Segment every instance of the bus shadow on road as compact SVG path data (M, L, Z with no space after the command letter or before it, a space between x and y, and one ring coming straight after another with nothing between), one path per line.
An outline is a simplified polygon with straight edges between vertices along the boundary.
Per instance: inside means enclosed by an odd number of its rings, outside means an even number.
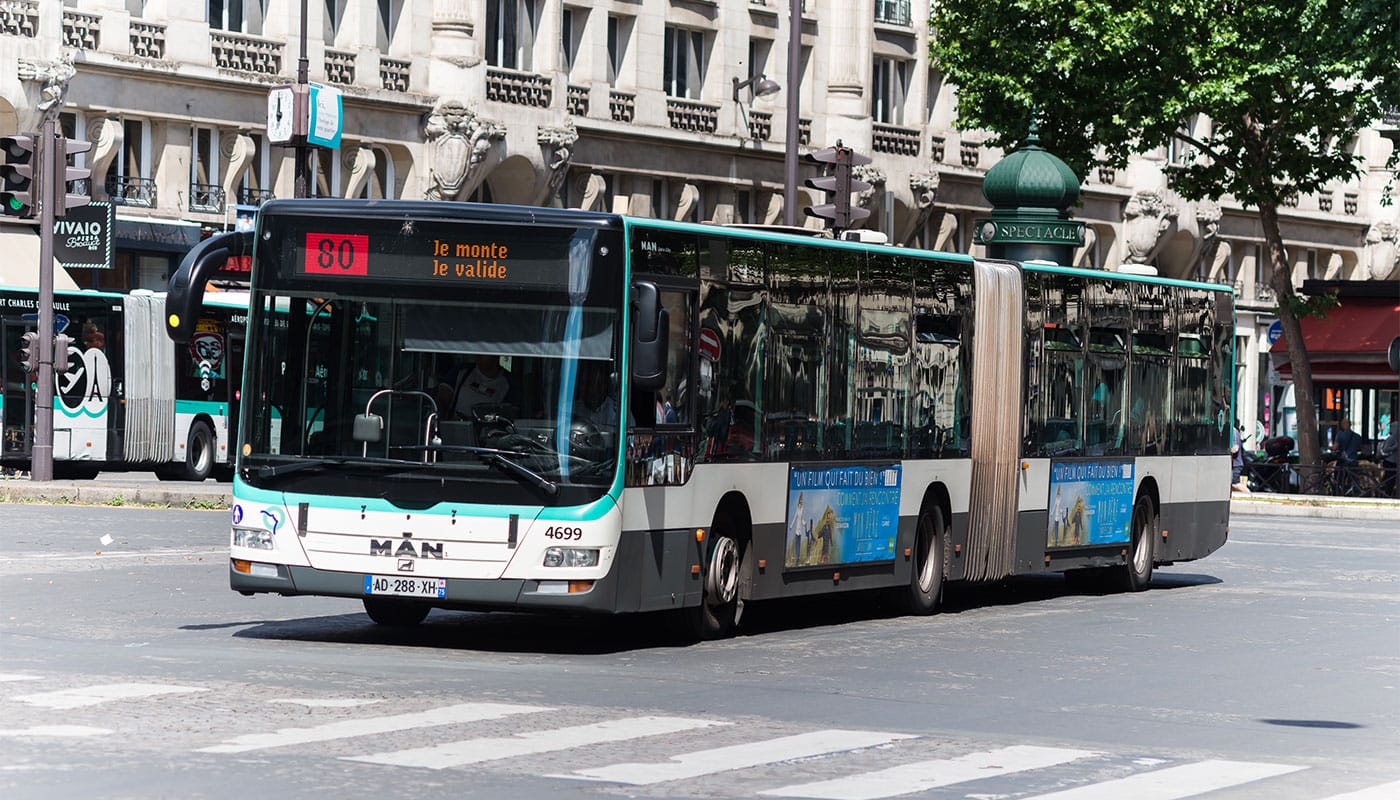
M380 627L360 612L253 623L232 635L238 638L348 644L383 645L510 654L599 655L694 646L676 616L663 613L604 616L543 615L513 612L474 612L434 610L422 624L409 628ZM866 592L772 601L750 605L738 639L779 633L901 619L917 625L922 618L904 615L886 592ZM952 585L946 590L939 615L954 616L977 610L1027 606L1106 593L1074 588L1060 575L1015 577L987 585ZM1122 598L1142 597L1223 583L1218 577L1202 574L1157 572L1147 592ZM1095 598L1088 603L1109 602L1109 597Z

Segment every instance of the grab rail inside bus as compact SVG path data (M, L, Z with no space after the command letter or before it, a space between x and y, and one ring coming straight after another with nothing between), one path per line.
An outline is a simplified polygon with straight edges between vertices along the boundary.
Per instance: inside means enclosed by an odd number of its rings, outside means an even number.
M251 255L253 249L254 233L250 231L230 231L210 237L197 245L187 253L170 279L165 304L165 321L167 334L175 343L183 344L188 342L198 321L206 287L210 279L226 268L230 259Z
M434 441L433 433L438 414L435 398L425 392L414 390L381 389L372 394L366 403L365 412L356 416L353 422L352 433L354 440L362 442L363 446L362 457L368 457L368 444L381 442L386 427L384 419L381 415L371 413L371 407L377 399L385 395L396 396L417 396L426 399L433 409L428 417L425 428L423 461L428 464L431 453L426 447L435 444L440 444L440 440Z

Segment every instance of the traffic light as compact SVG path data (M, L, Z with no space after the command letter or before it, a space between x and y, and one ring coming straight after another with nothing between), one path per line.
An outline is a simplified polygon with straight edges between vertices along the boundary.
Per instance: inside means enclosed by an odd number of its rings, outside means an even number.
M4 215L28 218L35 216L36 204L32 185L34 174L36 150L40 137L35 134L16 134L0 137L0 147L5 157L5 163L0 166L0 210Z
M69 193L68 184L72 182L89 179L92 170L84 167L68 166L68 156L75 155L87 152L92 148L92 142L60 138L56 140L60 151L56 156L53 169L62 171L62 202L55 205L55 216L64 217L68 209L86 205L91 201L90 190L78 193Z
M839 139L835 146L812 152L805 157L809 162L830 165L830 174L805 180L805 186L832 193L832 202L805 208L806 215L828 220L832 229L838 232L849 228L854 222L867 218L870 214L869 210L851 205L850 199L851 193L868 190L871 184L853 178L850 171L853 166L872 163L870 158L842 145Z
M21 337L20 348L20 364L26 373L35 371L38 367L37 354L37 349L39 336L37 331L30 330L23 333Z
M54 364L56 374L66 373L69 367L70 359L69 349L75 340L71 337L62 333L56 333L53 340Z

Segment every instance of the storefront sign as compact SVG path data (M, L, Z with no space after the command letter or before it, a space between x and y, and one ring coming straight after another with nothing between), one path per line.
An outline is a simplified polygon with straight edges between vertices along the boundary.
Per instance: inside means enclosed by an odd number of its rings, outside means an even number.
M86 205L70 209L63 218L55 220L53 243L54 258L64 269L112 269L113 263L114 210L110 202L92 202Z

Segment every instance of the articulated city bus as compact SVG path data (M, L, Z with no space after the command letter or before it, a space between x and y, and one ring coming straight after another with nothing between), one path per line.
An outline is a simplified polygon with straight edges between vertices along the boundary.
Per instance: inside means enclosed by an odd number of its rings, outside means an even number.
M231 420L236 420L242 334L246 322L247 292L212 292L200 307L190 339L175 347L163 333L164 296L139 292L125 295L81 290L54 294L55 333L69 337L67 352L55 359L55 397L53 403L53 460L55 477L90 478L102 470L154 470L162 479L191 480L231 476L233 460ZM38 293L32 289L0 289L0 338L6 355L0 367L0 418L3 422L0 463L11 469L28 469L35 437L36 370L24 368L21 352L23 335L38 326Z
M1106 587L1143 590L1156 566L1204 557L1225 543L1229 510L1228 434L1234 308L1229 287L937 253L743 228L673 223L581 211L438 202L291 200L264 204L254 233L211 239L186 258L168 294L168 332L178 342L192 335L206 273L232 253L253 247L250 313L232 522L230 582L237 592L357 597L377 623L412 626L434 608L616 613L674 611L697 636L728 635L752 601L862 590L886 590L914 614L934 611L947 581L990 582L1019 574L1059 572Z

